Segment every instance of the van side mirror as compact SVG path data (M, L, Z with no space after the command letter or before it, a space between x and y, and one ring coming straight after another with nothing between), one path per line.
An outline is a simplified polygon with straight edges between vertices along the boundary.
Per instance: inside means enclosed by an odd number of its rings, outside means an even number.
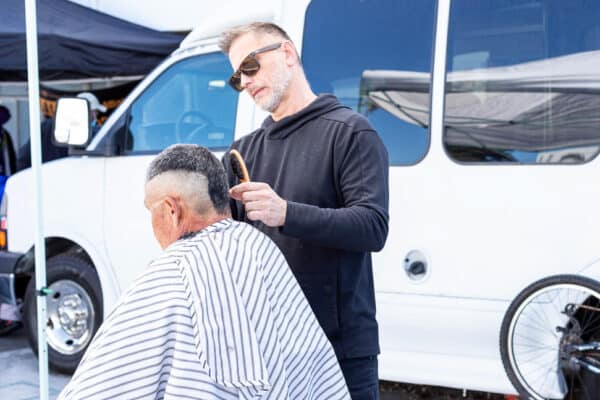
M58 100L55 121L55 125L53 135L53 140L56 145L67 147L68 146L81 146L86 145L90 137L90 128L91 124L89 106L88 102L84 99L80 98L62 98Z

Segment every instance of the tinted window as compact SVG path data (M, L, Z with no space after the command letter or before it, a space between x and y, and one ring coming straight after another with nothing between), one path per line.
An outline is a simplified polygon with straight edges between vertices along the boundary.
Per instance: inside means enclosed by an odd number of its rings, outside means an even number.
M387 146L391 164L412 164L418 162L426 153L429 142L429 88L432 54L434 11L434 0L312 0L306 14L303 47L303 61L307 77L315 93L333 93L344 104L367 116ZM396 93L398 89L407 90L411 104L399 104L396 100ZM407 110L417 113L419 117L409 117Z
M478 0L453 0L451 11L448 49L444 145L448 153L453 159L464 162L575 163L588 161L598 154L600 142L600 69L600 2L592 0Z
M226 83L231 71L228 61L222 53L213 53L184 60L172 66L153 82L132 105L130 114L129 129L131 133L127 149L136 152L157 152L174 143L195 143L214 149L227 147L232 141L234 129L238 94L228 88Z

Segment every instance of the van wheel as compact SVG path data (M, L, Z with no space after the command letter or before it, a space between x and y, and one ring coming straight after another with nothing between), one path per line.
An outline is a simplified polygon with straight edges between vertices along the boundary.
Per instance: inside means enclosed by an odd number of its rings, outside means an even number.
M600 389L600 283L587 277L572 275L557 275L540 280L527 287L513 300L507 311L501 326L500 343L501 357L508 377L523 399L532 400L560 399L579 400L596 400Z
M74 372L91 340L101 323L103 318L102 297L99 279L95 270L88 260L75 252L68 252L48 259L46 263L47 275L47 285L51 292L47 297L47 326L48 356L50 367L54 370L70 374ZM38 350L37 325L37 312L35 278L34 276L29 283L26 291L24 305L24 325L26 334L31 347L37 356Z

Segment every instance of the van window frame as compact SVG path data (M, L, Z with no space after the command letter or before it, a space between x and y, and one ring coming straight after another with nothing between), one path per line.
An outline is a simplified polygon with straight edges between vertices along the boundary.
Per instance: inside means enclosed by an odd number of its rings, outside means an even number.
M452 6L463 0L458 0L449 5L449 12L447 20L448 28L445 44L445 55L443 71L444 75L443 107L442 120L441 145L445 155L450 160L455 164L462 166L550 166L576 167L592 163L600 157L600 144L598 144L595 154L588 159L582 161L566 162L561 162L560 160L543 162L521 160L509 161L471 161L458 159L449 152L446 140L447 136L445 125L446 125L447 92L448 84L447 79L449 73L454 71L449 68L451 41L451 37L450 32L453 24L456 25L456 21L452 19ZM542 61L551 59L552 57L536 59L535 61ZM571 148L582 147L584 146L576 146L572 147L568 147L565 149ZM520 151L518 148L510 151ZM538 151L538 155L544 152ZM579 54L577 52L569 54ZM485 147L480 148L485 150Z
M417 165L427 158L431 150L433 137L435 133L432 128L432 107L433 97L434 63L436 51L436 42L439 34L437 30L439 1L432 1L432 14L431 33L430 52L428 60L429 69L425 72L429 75L427 80L428 90L428 112L427 123L424 127L427 136L423 141L422 147L418 148L419 152L415 151L416 157L410 159L410 161L400 161L394 162L394 154L400 154L401 151L394 152L394 147L389 147L387 143L383 141L390 156L389 167L409 167ZM302 35L302 60L305 70L308 69L307 79L311 79L311 67L307 68L306 50L311 44L307 35L309 24L315 22L311 20L309 13L316 2L312 1L307 7L305 11ZM399 118L390 113L390 118ZM379 135L383 142L382 132L378 132ZM389 112L377 107L383 112L387 113ZM317 93L320 88L313 88ZM378 127L374 126L374 130L378 131ZM392 50L384 49L383 52ZM367 67L363 72L371 68ZM404 158L401 156L395 156L398 158Z
M145 155L154 155L159 153L165 149L149 150L127 150L129 134L128 133L130 128L132 108L136 103L146 92L152 88L154 83L162 76L170 70L183 62L196 58L220 54L226 57L219 49L212 49L205 52L192 53L188 56L179 58L168 65L152 78L144 88L131 99L126 106L127 107L112 125L109 132L103 137L96 147L101 152L105 154L107 153L114 154L108 149L102 149L102 143L110 143L111 138L117 135L120 127L118 123L121 118L126 118L124 129L125 133L124 138L120 138L118 144L122 145L121 151L117 151L118 155L128 156ZM235 140L235 131L237 120L239 98L239 94L231 89L227 85L223 90L231 91L235 99L232 103L234 109L233 114L232 128L230 140L227 145L219 146L204 146L212 152L217 152L226 150ZM178 143L172 143L171 145Z

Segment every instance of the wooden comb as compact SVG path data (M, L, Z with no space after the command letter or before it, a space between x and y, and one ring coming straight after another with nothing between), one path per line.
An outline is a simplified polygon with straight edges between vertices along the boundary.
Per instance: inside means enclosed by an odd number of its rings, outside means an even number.
M233 173L237 176L241 183L250 182L249 175L244 161L240 153L235 149L231 149L229 152L229 157L230 163Z

